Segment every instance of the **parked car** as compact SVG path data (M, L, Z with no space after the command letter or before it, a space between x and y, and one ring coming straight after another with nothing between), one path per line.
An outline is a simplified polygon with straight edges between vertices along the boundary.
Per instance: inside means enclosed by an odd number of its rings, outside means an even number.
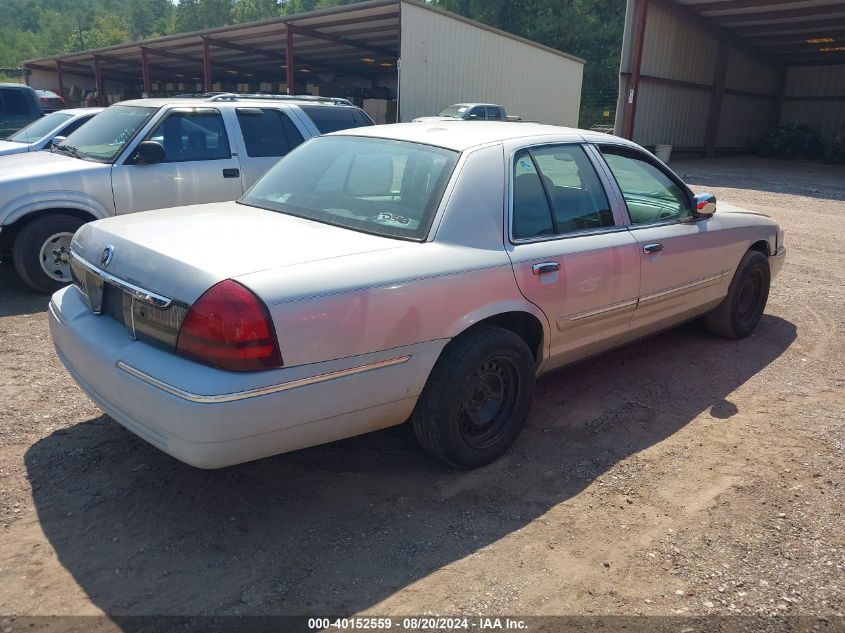
M172 456L199 467L221 467L392 426L410 418L422 446L451 465L470 468L493 461L513 443L529 413L536 375L702 315L712 331L732 339L750 335L762 316L771 280L786 257L782 230L765 215L717 204L711 194L694 195L670 169L636 144L602 134L535 124L447 123L428 126L411 123L355 129L309 140L279 162L239 201L155 211L88 223L75 234L70 253L75 284L54 294L49 305L50 327L58 354L74 379L110 417Z
M0 83L0 139L5 138L43 115L42 109L34 90L26 85L10 83Z
M54 112L65 108L65 101L63 97L56 93L48 90L36 90L36 94L44 112L47 113Z
M74 109L59 110L34 121L6 139L0 142L0 157L10 155L50 149L54 139L62 140L92 118L96 114L100 112L105 108L80 108Z
M326 99L243 98L232 95L218 95L210 98L151 99L127 101L106 108L92 125L82 126L50 151L8 157L0 161L0 250L11 248L14 265L22 280L39 291L50 293L70 281L69 251L72 234L85 222L114 215L165 207L238 199L277 160L307 138L347 127L373 124L363 110Z
M493 104L471 103L460 103L448 106L435 116L428 116L415 118L412 122L464 120L469 121L492 120L500 121L513 120L518 120L520 117L509 117L504 107L500 105Z

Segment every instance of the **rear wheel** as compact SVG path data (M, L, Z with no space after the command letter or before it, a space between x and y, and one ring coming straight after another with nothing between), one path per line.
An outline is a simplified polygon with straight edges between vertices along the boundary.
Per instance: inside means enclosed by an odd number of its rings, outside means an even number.
M711 331L725 337L735 339L743 338L751 334L756 327L764 311L768 299L770 283L770 270L767 257L758 251L748 251L743 257L732 280L726 297L713 311L706 315L706 324Z
M489 325L479 325L452 341L443 351L430 376L411 418L416 436L426 450L451 465L462 468L473 468L492 462L504 453L516 439L529 412L534 391L535 367L533 355L523 339L509 330Z
M65 214L49 214L34 219L22 228L15 241L13 247L13 263L18 274L24 282L41 293L51 293L71 282L70 263L71 239L78 228L84 224L84 220Z

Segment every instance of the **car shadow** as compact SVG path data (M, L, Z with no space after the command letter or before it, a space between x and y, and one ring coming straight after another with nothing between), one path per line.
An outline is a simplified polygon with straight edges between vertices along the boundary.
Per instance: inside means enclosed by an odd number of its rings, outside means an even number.
M120 623L120 615L348 614L369 608L439 569L472 554L534 521L553 507L576 496L614 464L669 437L704 411L726 424L737 409L729 395L781 355L797 337L794 324L767 314L752 337L737 342L711 336L697 321L542 378L529 423L515 445L499 462L472 472L453 471L426 456L405 426L217 471L202 471L182 464L144 443L104 416L52 433L29 448L24 459L40 523L61 563L98 608Z
M26 285L17 275L11 261L11 257L0 259L0 317L14 316L25 314L31 314L46 311L49 301L49 296L37 292Z

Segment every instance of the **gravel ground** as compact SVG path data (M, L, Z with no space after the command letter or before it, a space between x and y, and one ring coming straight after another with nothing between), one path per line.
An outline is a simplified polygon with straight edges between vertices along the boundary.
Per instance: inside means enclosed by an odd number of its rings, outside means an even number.
M27 292L4 262L0 270L0 614L404 614L431 613L498 614L807 615L836 620L845 610L845 354L845 170L806 163L723 159L673 164L696 190L709 190L726 201L770 214L787 229L788 257L756 334L743 341L722 341L695 322L544 378L527 429L505 459L470 474L450 471L421 453L404 427L219 471L200 471L180 464L129 434L99 411L75 386L54 356L46 323L45 298Z

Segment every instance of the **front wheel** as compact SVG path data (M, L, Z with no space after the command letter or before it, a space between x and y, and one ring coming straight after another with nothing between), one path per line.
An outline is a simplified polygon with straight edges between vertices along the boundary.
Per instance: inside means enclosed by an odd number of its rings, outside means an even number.
M712 332L728 338L737 339L746 337L752 333L762 316L768 299L771 273L767 257L760 252L751 250L747 252L740 262L725 298L715 309L706 315L706 324Z
M20 278L31 287L40 292L48 294L54 292L71 282L70 263L71 240L77 229L84 224L84 220L65 214L49 214L37 218L25 225L16 238L13 247L13 263Z
M535 364L533 356L524 340L509 330L489 325L482 324L459 336L446 347L435 365L411 417L415 435L426 450L447 463L460 468L475 468L491 462L501 456L517 438L528 415L533 397L535 377Z

